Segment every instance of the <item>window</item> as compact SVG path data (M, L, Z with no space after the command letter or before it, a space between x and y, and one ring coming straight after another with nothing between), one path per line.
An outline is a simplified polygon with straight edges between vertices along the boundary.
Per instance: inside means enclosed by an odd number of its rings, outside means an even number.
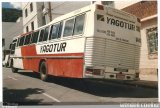
M40 33L39 40L40 43L43 39L44 31L44 30L43 28Z
M31 38L31 34L29 34L28 37L27 44L30 44Z
M30 31L29 30L28 25L26 28L26 32Z
M18 38L17 45L18 48L19 44L20 38Z
M44 32L43 41L47 41L48 37L49 27L46 27Z
M58 31L58 26L56 25L52 25L51 28L50 35L49 39L56 39L56 38L58 34L57 35Z
M13 42L11 45L11 54L14 54L16 45L16 42Z
M62 33L63 22L60 22L58 34L58 37L56 38L60 38Z
M58 34L59 32L60 23L56 24L51 26L51 27L49 39L55 39L61 37L57 35L60 35Z
M31 38L32 42L30 43L37 43L39 32L40 31L37 31L32 34L32 40Z
M31 34L28 35L24 37L26 37L25 40L24 45L26 45L30 44L30 42Z
M75 22L74 35L82 34L84 25L84 21L85 15L79 15L81 16L77 16L75 19Z
M150 28L146 30L148 41L149 54L153 54L158 52L158 34L157 27L152 27L154 28Z
M33 10L33 4L31 2L30 7L30 12L34 11Z
M25 9L25 17L29 16L28 15L27 9Z
M28 38L27 40L28 36L29 35L25 36L23 37L25 37L24 40L24 44L22 45L26 45Z
M31 22L31 27L33 31L34 29L34 22L35 21Z
M20 39L19 46L23 46L24 40L25 37L23 35Z
M69 36L71 36L73 32L74 24L74 19L69 19L71 20L67 20L65 23L64 34L63 35L64 37Z

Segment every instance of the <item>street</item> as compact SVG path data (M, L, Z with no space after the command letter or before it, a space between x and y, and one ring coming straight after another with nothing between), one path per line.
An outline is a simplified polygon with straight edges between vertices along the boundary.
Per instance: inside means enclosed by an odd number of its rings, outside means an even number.
M125 102L158 102L158 89L147 88L143 87L127 85L119 83L115 83L99 80L75 79L67 78L52 77L54 76L48 78L50 79L46 82L41 81L39 78L39 74L37 73L29 72L25 72L25 70L22 70L18 73L12 73L10 68L3 68L3 99L4 105L42 105L63 104L114 104L119 104Z

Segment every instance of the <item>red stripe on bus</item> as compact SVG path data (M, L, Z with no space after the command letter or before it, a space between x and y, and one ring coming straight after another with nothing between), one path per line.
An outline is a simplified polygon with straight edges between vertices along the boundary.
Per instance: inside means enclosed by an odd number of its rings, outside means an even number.
M83 66L84 62L83 58L73 58L68 59L62 58L63 59L59 58L53 58L55 59L50 58L47 58L47 59L42 57L42 56L55 56L53 57L60 56L81 56L83 57L84 55L84 53L73 53L57 54L41 54L37 55L36 52L35 44L31 46L21 47L22 58L24 56L41 56L42 58L33 58L35 57L28 59L23 59L23 63L24 69L28 70L32 70L36 72L40 71L39 70L39 66L40 62L42 59L46 61L48 69L48 74L51 75L58 76L69 77L82 78L83 76Z

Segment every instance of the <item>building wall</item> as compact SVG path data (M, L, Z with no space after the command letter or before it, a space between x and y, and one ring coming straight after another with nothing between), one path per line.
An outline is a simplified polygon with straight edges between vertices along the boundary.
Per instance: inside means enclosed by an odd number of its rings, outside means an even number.
M77 9L79 9L86 6L91 4L91 1L62 1L60 2L51 2L52 16L52 20L57 17L73 11ZM46 22L49 23L50 22L48 14L45 15L46 19ZM43 3L45 4L45 7L47 11L48 9L48 2Z
M30 32L32 30L31 26L31 22L34 22L34 28L38 28L38 22L37 15L35 16L31 19L24 25L23 26L23 32L26 33L26 27L28 26Z
M141 19L151 16L157 14L157 1L142 1L137 3L136 3L133 5L129 6L129 9L128 7L121 9L128 12L132 14L133 14Z
M38 26L37 27L43 26L45 24L42 23L43 21L42 22L43 12L42 13L43 9L42 11L43 2L36 2L37 6L37 22Z
M2 54L2 58L4 61L5 55L5 53L6 55L8 51L6 50L9 50L10 43L12 42L13 38L14 37L19 35L22 34L23 31L22 18L17 19L20 21L16 22L2 22L2 52L3 50Z
M141 1L124 8L122 10L130 13L133 14L139 18L140 18L141 22L141 47L140 64L140 73L143 74L152 74L156 75L157 74L158 64L158 54L156 52L151 54L150 55L149 47L150 49L149 45L148 36L146 30L153 27L158 27L157 14L157 1Z
M22 2L21 7L22 5L22 9L26 8L24 7L29 3L27 2Z
M142 42L141 47L140 64L140 68L141 74L157 74L156 71L157 73L158 66L158 62L157 57L158 59L157 55L158 56L157 54L149 54L148 42L146 33L146 29L152 28L153 27L157 27L157 18L156 18L142 22L141 31L141 38Z
M143 1L141 0L118 0L114 1L114 7L117 9L122 9L129 6L134 4L140 1Z
M20 22L2 22L2 38L6 39L5 40L5 43L4 50L8 50L9 48L9 46L12 41L13 37L20 35L23 31L22 20L21 18Z
M26 28L28 25L29 31L33 30L31 28L31 22L34 22L34 29L39 28L37 27L42 26L40 19L39 21L40 18L38 17L42 17L41 13L42 15L42 2L29 2L25 3L27 2L23 2L22 5L23 19L23 32L26 33ZM32 3L33 5L33 10L31 13L30 8L30 4ZM27 9L28 15L29 16L25 17L25 11Z

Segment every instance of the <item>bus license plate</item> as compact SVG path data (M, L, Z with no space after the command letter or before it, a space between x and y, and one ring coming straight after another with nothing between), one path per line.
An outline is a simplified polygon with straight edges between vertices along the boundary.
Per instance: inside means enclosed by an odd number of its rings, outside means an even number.
M116 78L119 79L125 79L125 75L123 74L116 74Z

